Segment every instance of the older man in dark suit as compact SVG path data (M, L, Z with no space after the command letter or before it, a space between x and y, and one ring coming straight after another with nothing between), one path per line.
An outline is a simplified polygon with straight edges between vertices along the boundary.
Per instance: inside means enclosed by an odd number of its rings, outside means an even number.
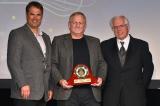
M49 36L40 30L39 27L40 26L43 14L43 8L41 4L33 1L29 3L26 7L26 13L27 23L23 26L14 30L11 31L9 36L8 45L7 61L8 65L11 75L12 79L11 84L11 98L15 98L13 100L15 106L45 106L46 104L45 100L50 100L52 97L52 92L49 88L49 80L51 68L51 44Z
M128 19L124 16L117 16L113 17L110 24L113 31L115 35L115 37L108 40L102 42L101 44L103 55L105 60L108 64L108 76L104 85L103 94L103 106L146 106L145 93L145 91L148 86L152 76L153 70L152 56L149 50L148 43L142 40L135 38L132 37L129 33L129 24Z
M55 98L57 101L58 106L100 106L101 96L101 86L106 76L106 64L102 56L101 52L100 43L99 39L90 36L84 35L84 32L86 28L86 19L85 15L81 12L75 12L70 16L69 20L68 25L70 32L69 34L66 34L59 36L54 37L52 45L52 70L54 79L56 84L57 84L57 88L55 90ZM73 68L80 64L82 64L86 66L91 69L93 76L97 78L97 82L90 84L82 84L75 86L69 84L67 80L71 77Z

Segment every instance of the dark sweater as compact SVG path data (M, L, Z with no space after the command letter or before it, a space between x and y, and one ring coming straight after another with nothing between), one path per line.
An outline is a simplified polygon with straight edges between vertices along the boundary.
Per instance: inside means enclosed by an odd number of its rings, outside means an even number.
M90 59L89 52L88 48L87 43L84 37L80 39L75 39L71 40L73 41L73 64L74 68L77 64L84 64L89 67L90 67Z

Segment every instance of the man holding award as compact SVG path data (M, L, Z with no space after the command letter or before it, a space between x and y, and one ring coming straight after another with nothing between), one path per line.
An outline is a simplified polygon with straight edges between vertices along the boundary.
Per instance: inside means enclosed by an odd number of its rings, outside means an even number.
M101 52L100 43L99 39L90 36L84 35L84 34L86 27L86 16L81 12L75 12L69 17L68 28L69 26L70 33L54 37L52 44L52 75L57 86L55 88L55 98L57 101L57 105L60 106L82 106L80 105L89 106L100 106L101 98L101 86L104 81L106 74L107 66L102 56Z

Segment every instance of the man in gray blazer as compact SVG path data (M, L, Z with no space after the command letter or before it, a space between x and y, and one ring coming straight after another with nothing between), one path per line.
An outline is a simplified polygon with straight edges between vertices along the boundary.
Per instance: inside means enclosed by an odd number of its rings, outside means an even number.
M52 97L52 92L49 88L49 82L51 67L51 44L49 36L43 32L40 31L39 26L40 26L43 15L43 9L42 5L38 2L33 2L29 3L26 7L26 13L27 23L23 26L19 28L12 30L9 35L8 44L7 59L8 67L10 71L12 79L11 82L11 98L15 98L13 100L15 106L46 106L46 102L44 101L50 100Z
M84 32L86 28L86 19L85 15L81 12L75 12L70 16L69 20L68 25L70 32L69 34L66 34L59 36L54 37L52 44L52 75L57 86L56 85L55 92L55 98L57 101L58 106L83 106L81 105L88 106L100 106L101 96L101 86L106 76L106 64L102 56L101 52L100 43L99 39L90 36L84 35ZM82 64L88 66L91 70L92 74L97 78L97 82L92 84L84 84L76 85L78 86L68 84L67 80L71 77L73 68L77 66L78 64Z

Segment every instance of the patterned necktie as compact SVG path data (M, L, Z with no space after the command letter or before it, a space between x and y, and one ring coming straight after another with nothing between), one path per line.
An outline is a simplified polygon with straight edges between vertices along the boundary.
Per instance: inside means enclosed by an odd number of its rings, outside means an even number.
M121 43L121 47L119 52L119 56L121 64L121 66L123 66L125 62L126 52L124 46L124 42L119 42Z

